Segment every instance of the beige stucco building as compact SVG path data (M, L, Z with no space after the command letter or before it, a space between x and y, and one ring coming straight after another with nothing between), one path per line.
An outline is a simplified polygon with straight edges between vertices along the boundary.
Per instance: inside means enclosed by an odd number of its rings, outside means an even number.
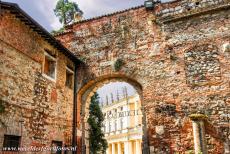
M106 153L109 154L141 154L142 126L142 119L141 106L140 99L138 94L134 94L136 95L126 97L117 101L113 101L113 102L109 104L107 102L106 105L102 106L102 111L105 117L104 126L103 130L105 133L105 137L108 143L108 148Z

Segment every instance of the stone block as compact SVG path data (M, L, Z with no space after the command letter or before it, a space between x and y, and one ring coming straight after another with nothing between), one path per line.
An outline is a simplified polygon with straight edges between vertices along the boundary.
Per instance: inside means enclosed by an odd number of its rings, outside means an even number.
M164 126L162 125L160 126L155 126L155 130L158 135L163 135L165 131Z

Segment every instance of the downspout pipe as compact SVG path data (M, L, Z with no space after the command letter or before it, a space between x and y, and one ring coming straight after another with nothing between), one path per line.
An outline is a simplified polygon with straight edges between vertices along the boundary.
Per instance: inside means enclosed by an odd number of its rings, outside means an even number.
M73 121L72 136L72 147L73 147L76 149L72 151L72 154L76 154L77 152L78 147L77 146L76 136L77 136L76 128L77 118L77 65L78 67L77 63L75 63L74 72L74 85L73 100Z

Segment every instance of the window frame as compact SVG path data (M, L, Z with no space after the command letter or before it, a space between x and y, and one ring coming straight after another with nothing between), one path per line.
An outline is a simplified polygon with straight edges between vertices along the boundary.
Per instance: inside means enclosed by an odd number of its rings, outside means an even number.
M109 133L112 132L112 125L110 121L109 122Z
M114 129L115 127L115 131L117 131L117 120L115 120L114 125L115 123Z
M56 147L58 147L62 148L63 146L63 142L61 141L56 140L52 140L51 143L51 147L53 147L53 144L56 144ZM60 150L54 151L52 148L51 153L52 154L60 154L64 151L62 150ZM61 143L61 147L57 144Z
M53 56L50 54L48 53L50 52L45 51L44 54L43 67L42 71L42 75L48 79L54 82L56 82L57 76L57 58ZM50 59L54 61L55 63L55 67L54 78L53 78L45 73L45 68L46 58L47 56L49 60Z
M65 86L69 88L69 89L73 89L74 85L74 70L68 66L66 66L66 74ZM71 86L69 86L66 84L67 82L67 72L72 73L72 81Z
M13 135L4 134L3 147L3 151L13 151L18 152L19 151L18 147L19 149L21 145L21 136ZM17 147L7 146L5 145L10 141L12 141L10 142L15 141L17 140L11 140L13 139L9 140L10 137L17 137L18 138L17 143L18 141L18 146ZM7 141L5 140L8 139Z
M121 119L120 117L120 130L123 130L124 126L124 123L122 122L124 122L122 117Z

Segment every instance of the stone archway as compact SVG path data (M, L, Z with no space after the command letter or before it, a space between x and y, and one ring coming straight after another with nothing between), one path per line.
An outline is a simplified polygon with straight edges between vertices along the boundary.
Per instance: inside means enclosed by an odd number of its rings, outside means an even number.
M96 91L101 87L106 84L113 82L124 82L128 83L133 86L133 87L137 92L140 98L141 105L143 102L142 91L142 87L140 83L134 79L122 74L110 74L108 75L101 76L95 79L90 81L81 88L78 93L78 103L82 104L81 105L81 112L82 132L82 146L84 150L85 148L85 153L89 153L89 144L87 139L88 135L88 126L87 121L89 114L89 107L91 98ZM142 140L144 144L147 141L144 141L146 137L147 131L146 133L147 128L146 123L146 116L144 112L142 112L143 116L142 121L142 125L143 135Z
M178 152L187 153L194 149L193 142L191 121L188 119L188 115L201 109L210 114L210 118L217 128L223 127L223 134L229 132L228 123L228 112L227 108L230 108L229 79L230 69L230 58L227 46L229 43L229 30L224 30L229 22L228 13L228 5L226 1L222 1L215 4L209 2L204 5L189 0L186 5L191 6L199 5L199 7L192 7L188 9L184 4L184 0L174 2L156 4L153 10L148 10L144 7L138 7L91 19L75 23L67 26L65 32L56 36L64 45L85 63L85 68L81 70L78 81L81 88L79 94L79 102L86 105L87 100L90 95L90 91L94 90L104 82L115 79L120 79L132 81L137 81L143 87L142 96L147 121L149 148L151 153L173 153ZM214 141L210 146L216 149L207 149L216 153L220 153L218 144ZM115 70L114 66L119 58L124 63L119 70ZM207 27L211 27L212 31L207 31ZM171 12L167 10L175 10L175 14ZM123 76L115 73L125 73ZM129 80L129 76L134 80ZM179 7L181 11L176 10Z

